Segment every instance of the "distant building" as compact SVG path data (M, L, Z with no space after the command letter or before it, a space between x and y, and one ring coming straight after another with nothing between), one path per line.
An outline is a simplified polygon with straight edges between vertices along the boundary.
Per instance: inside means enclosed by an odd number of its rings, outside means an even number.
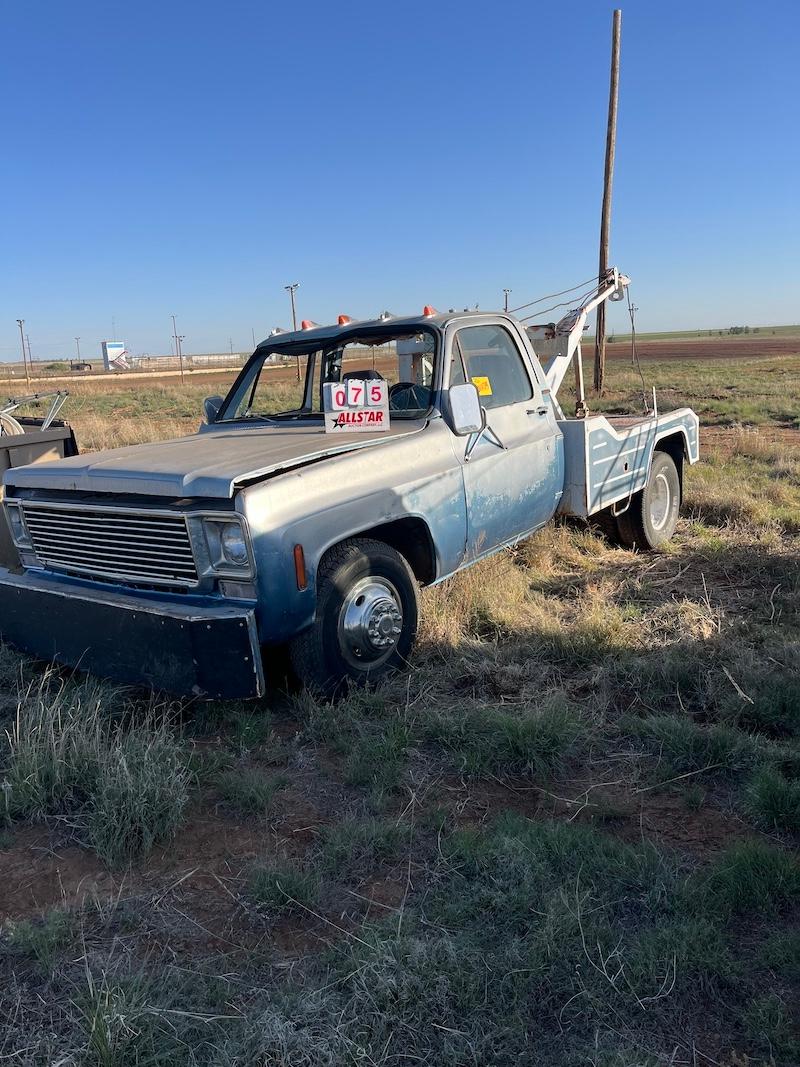
M114 341L101 341L101 348L105 371L122 370L131 369L127 359L127 353L124 342Z

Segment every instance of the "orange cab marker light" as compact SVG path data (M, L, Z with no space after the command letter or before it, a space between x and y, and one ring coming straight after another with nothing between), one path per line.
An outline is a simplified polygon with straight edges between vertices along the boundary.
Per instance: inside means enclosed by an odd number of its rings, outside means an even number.
M338 317L338 325L343 326L348 324L352 321L351 317L345 314L340 314Z
M436 310L433 306L429 305L425 305L423 309L423 316L430 317L438 314Z
M307 579L304 555L304 551L301 544L294 545L294 562L295 566L296 582L298 590L305 590L307 586Z
M301 324L301 329L306 330L312 329L316 324L311 320L302 319Z

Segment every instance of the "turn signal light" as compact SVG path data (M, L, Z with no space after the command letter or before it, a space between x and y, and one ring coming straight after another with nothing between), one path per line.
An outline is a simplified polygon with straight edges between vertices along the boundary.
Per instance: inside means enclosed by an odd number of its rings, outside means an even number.
M305 590L307 586L307 579L303 546L300 544L296 544L293 550L297 590Z

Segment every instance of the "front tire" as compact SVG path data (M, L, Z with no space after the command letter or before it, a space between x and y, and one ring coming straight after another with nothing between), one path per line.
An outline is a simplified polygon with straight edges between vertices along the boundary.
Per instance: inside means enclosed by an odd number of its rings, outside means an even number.
M323 559L318 573L316 615L312 626L297 636L290 644L291 662L298 676L306 685L329 697L351 685L362 686L377 681L406 664L416 638L419 610L417 583L408 563L402 555L385 543L371 539L349 539L329 551Z
M656 451L653 456L647 483L642 491L635 494L628 509L617 517L617 525L622 543L629 548L643 550L652 550L660 548L672 538L677 524L681 501L681 491L680 478L674 460L666 452Z

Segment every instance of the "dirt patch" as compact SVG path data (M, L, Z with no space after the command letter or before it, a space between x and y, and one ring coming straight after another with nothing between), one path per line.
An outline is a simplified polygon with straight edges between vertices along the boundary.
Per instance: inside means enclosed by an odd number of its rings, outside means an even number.
M527 783L512 784L496 781L459 779L455 777L446 777L432 798L452 812L456 825L465 826L481 824L503 811L511 810L527 818L540 818L545 800L545 795L542 790Z
M57 906L78 906L86 899L94 895L108 896L118 891L120 883L96 856L74 845L60 846L51 831L44 827L25 827L16 832L11 843L0 851L0 921L27 918Z
M695 360L754 359L797 355L800 350L800 338L780 336L744 337L654 341L637 341L636 349L641 360ZM630 342L620 341L606 347L607 359L630 359Z
M286 816L260 820L239 818L197 806L174 840L155 849L148 857L123 871L110 871L94 853L64 841L56 831L45 826L23 827L15 832L8 846L0 850L0 920L25 918L56 906L78 906L89 897L105 898L120 892L131 894L160 890L166 895L179 886L203 896L230 897L225 885L239 882L250 864L267 855L303 853L312 841L321 818L315 808L300 796L285 796Z
M442 782L436 796L430 798L452 811L456 826L479 825L509 810L530 819L552 818L593 824L631 843L647 839L699 858L707 857L739 840L753 834L737 817L707 804L695 811L687 807L684 797L677 791L658 792L654 790L633 791L617 784L576 781L548 783L547 788L524 782L468 781L451 778Z
M254 820L235 819L219 812L198 808L191 812L186 822L173 841L154 850L143 864L137 865L132 869L132 874L150 881L173 875L183 876L192 871L237 876L247 863L274 850L274 834L265 822L260 824Z
M752 834L736 817L708 804L697 810L687 807L684 796L677 792L658 792L651 790L640 792L624 792L614 787L592 791L592 804L583 809L581 816L596 822L601 821L614 833L631 843L649 840L662 847L667 847L688 853L697 858L709 859L715 853Z

